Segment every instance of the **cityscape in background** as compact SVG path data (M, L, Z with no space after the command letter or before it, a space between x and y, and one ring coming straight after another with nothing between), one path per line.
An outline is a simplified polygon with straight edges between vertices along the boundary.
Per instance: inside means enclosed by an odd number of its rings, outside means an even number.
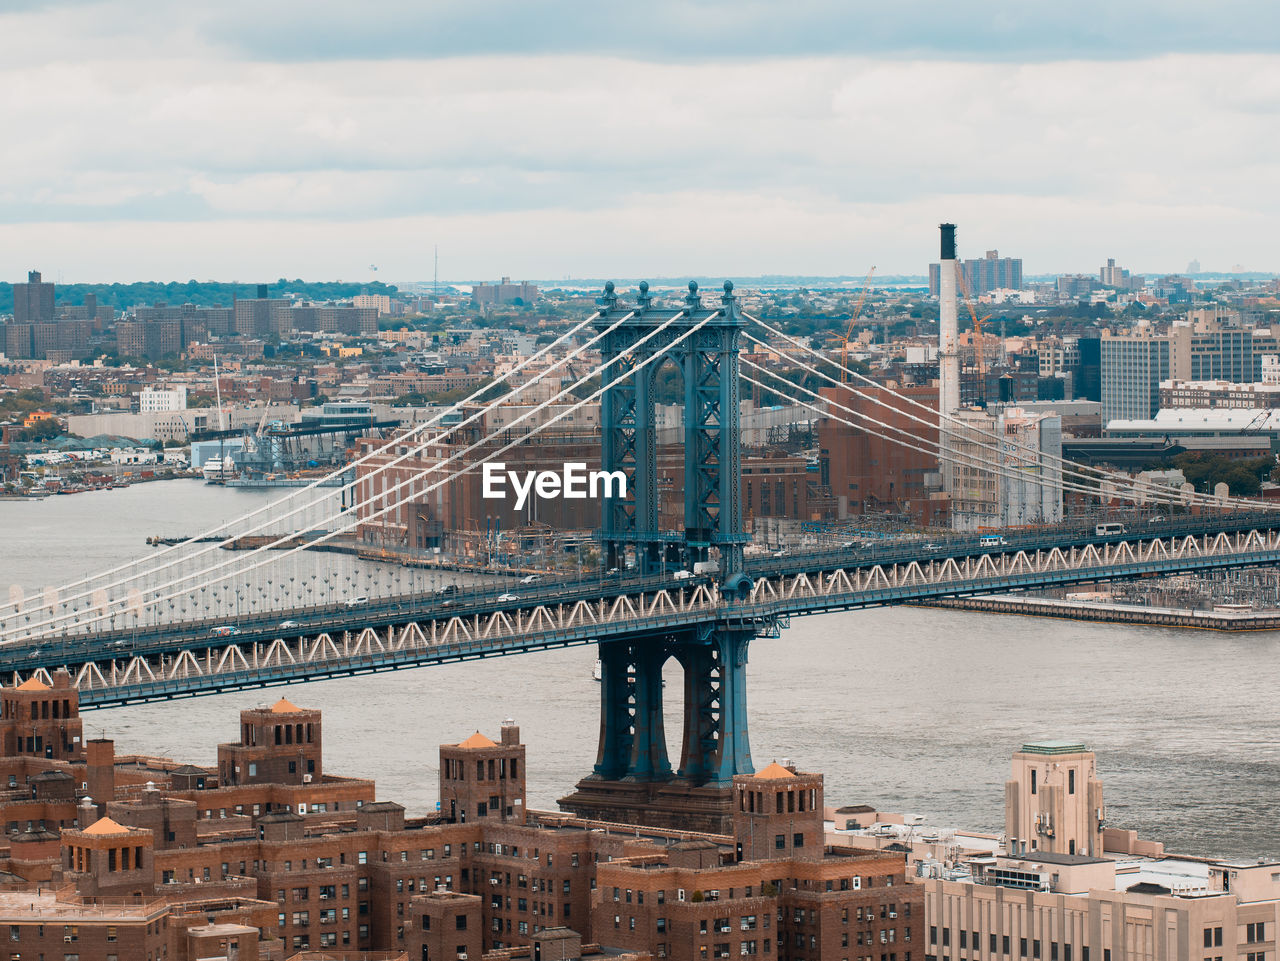
M441 747L438 810L417 813L375 795L374 784L325 771L320 711L285 700L241 712L238 740L219 745L215 767L150 756L116 756L110 738L87 739L68 674L1 690L8 854L0 900L17 957L188 958L712 958L737 957L1082 961L1156 957L1269 959L1280 922L1280 862L1178 856L1107 818L1098 761L1085 743L1038 740L1014 752L1002 835L922 825L920 817L823 795L823 777L785 759L733 779L728 808L711 817L692 794L684 812L633 828L583 781L558 814L527 809L525 750L515 723ZM774 334L743 345L741 492L749 558L817 548L863 548L911 539L926 552L973 534L995 539L1082 517L1109 534L1235 496L1280 501L1280 279L1136 277L1108 257L1096 275L1026 281L1019 258L946 259L956 228L942 225L944 259L919 286L858 284L735 287L735 294ZM287 489L334 476L351 485L356 522L341 548L390 571L536 572L525 579L597 570L602 502L533 497L524 509L482 497L480 472L462 473L416 499L391 494L449 463L474 464L535 430L539 440L504 453L507 469L552 470L567 462L602 463L602 414L577 383L603 360L592 348L547 378L568 345L538 354L596 307L598 291L510 282L406 290L376 285L320 301L297 281L238 290L227 303L109 304L85 289L73 304L31 270L2 322L0 479L11 502L70 495L112 498L112 488L149 482ZM1280 580L1266 567L939 601L945 607L1246 630L1280 623ZM684 520L684 395L678 369L654 375L659 523L676 527ZM1070 483L1066 465L1107 471L1094 489ZM658 287L637 294L677 306L684 290ZM432 430L421 428L465 397L478 398ZM1125 495L1123 477L1151 496ZM1009 439L993 459L988 437Z

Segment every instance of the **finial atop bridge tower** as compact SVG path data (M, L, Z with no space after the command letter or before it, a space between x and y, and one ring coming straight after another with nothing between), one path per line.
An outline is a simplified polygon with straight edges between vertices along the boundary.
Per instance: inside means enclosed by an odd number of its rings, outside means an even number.
M688 285L689 292L684 299L686 306L686 311L691 313L702 308L702 304L701 297L698 293L698 285L696 281L690 281Z
M733 293L734 287L732 281L726 280L723 285L724 293L721 298L723 304L727 307L731 305L737 298Z
M641 281L639 284L639 291L636 298L639 311L643 313L647 311L652 305L653 296L649 294L649 285L647 281Z
M605 309L606 311L614 309L617 305L617 296L615 292L615 286L613 281L606 281L603 293L601 297L597 298L596 302L598 306Z

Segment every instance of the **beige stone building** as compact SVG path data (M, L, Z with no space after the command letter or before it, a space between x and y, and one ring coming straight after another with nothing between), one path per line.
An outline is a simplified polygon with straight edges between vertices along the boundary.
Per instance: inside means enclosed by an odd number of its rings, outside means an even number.
M1049 741L1025 745L1013 755L1012 775L1006 786L1006 833L1002 853L969 854L948 862L917 861L916 872L925 889L926 961L1274 961L1280 923L1280 860L1239 862L1165 856L1162 844L1138 841L1134 832L1105 829L1105 810L1093 752L1078 743Z
M1025 745L1013 755L1013 776L1006 784L1006 835L1010 853L1047 853L1098 856L1103 852L1104 810L1102 800L1102 786L1096 775L1094 754L1082 744L1060 741L1044 741Z

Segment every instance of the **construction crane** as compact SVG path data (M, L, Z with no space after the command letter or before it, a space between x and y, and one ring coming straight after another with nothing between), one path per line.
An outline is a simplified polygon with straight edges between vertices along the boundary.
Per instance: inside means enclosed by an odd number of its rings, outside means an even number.
M983 339L983 323L993 315L989 315L979 318L977 314L971 297L964 279L963 269L956 269L956 277L958 285L973 322L976 361L978 369L978 379L977 390L978 406L986 407L985 388L986 384L985 379L986 370Z
M862 312L869 289L869 285L876 268L873 264L865 278L860 297L843 340L841 350L841 383L849 383L848 353L849 342Z

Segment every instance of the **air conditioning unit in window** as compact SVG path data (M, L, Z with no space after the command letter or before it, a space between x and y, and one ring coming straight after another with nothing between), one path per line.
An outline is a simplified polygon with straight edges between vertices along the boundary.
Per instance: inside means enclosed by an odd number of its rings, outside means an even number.
M309 784L313 782L313 774L304 774L302 779L304 784Z
M496 886L500 883L498 878L490 878L489 883L494 886Z

